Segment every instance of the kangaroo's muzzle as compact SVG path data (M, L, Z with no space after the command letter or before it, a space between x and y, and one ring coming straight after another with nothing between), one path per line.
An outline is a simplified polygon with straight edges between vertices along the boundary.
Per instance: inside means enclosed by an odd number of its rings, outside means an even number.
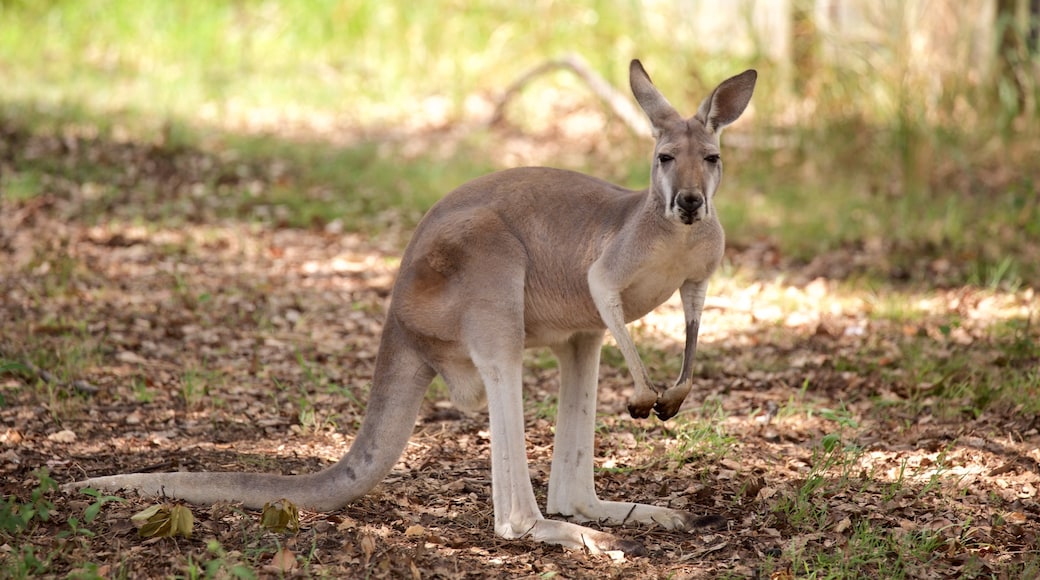
M680 191L672 202L677 206L680 219L684 224L690 225L695 221L699 221L702 217L701 209L704 207L704 197L699 193L688 191Z

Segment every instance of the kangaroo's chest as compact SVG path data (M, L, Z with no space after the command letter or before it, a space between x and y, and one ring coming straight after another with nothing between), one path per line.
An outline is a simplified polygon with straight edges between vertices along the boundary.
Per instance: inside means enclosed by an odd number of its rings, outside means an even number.
M711 276L721 260L721 241L716 244L714 236L709 240L700 240L697 244L674 246L662 245L647 253L626 288L621 292L621 296L626 322L639 319L670 298L686 280L705 280Z
M688 271L679 264L669 263L662 263L655 266L650 264L640 270L630 285L621 294L622 301L626 322L641 318L672 296L675 292L688 277Z

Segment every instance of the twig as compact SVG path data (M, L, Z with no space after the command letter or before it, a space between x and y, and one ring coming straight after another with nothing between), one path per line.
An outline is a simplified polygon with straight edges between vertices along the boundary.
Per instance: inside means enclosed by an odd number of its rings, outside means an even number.
M632 104L626 95L617 90L582 59L576 55L571 54L557 60L550 60L532 69L520 77L509 86L499 99L489 123L493 125L501 122L505 116L505 109L510 100L523 90L525 86L537 77L549 72L561 69L570 71L579 77L596 96L600 98L629 129L638 136L650 137L651 133L645 117Z

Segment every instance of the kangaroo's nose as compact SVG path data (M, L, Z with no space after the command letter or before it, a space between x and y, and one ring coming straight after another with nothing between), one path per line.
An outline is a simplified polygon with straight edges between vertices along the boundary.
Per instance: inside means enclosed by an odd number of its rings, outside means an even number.
M704 199L702 195L698 193L685 191L679 193L677 200L678 206L683 210L689 213L695 213L704 203Z

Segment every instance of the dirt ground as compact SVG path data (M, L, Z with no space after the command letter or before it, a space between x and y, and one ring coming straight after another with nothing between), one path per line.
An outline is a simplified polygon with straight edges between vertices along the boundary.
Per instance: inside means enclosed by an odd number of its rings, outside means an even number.
M1029 398L1038 385L1025 383L1022 399L1002 390L953 392L948 386L1037 368L1036 296L1032 290L1004 293L971 288L851 290L826 276L827 264L848 264L858 256L830 255L811 265L777 265L770 247L732 248L727 258L736 273L723 273L712 286L704 319L695 390L677 419L633 421L624 409L631 382L616 349L606 348L602 365L597 440L597 488L601 497L665 505L725 518L726 526L689 533L644 527L623 527L618 534L645 543L647 557L596 555L523 541L504 541L493 535L486 413L466 415L452 408L441 385L432 387L405 454L386 480L370 494L333 514L303 513L298 535L261 530L257 513L230 505L195 507L192 538L140 538L130 516L162 499L134 497L106 504L86 523L93 497L48 491L41 497L54 505L46 521L36 518L21 532L0 534L0 576L227 577L249 570L263 577L506 578L542 577L773 578L840 576L933 578L1018 577L1040 571L1040 421ZM77 219L68 199L59 194L0 204L0 357L9 364L0 372L0 488L10 504L31 504L42 467L59 484L95 475L156 470L241 470L307 474L331 464L349 447L363 412L381 325L403 240L209 220L168 226ZM527 433L531 476L542 506L551 458L556 370L545 352L531 352L525 374ZM683 333L680 307L672 301L631 328L655 381L672 381L678 372ZM969 362L938 378L928 369L953 359ZM1019 350L1002 330L1017 322ZM908 315L884 314L904 302Z

